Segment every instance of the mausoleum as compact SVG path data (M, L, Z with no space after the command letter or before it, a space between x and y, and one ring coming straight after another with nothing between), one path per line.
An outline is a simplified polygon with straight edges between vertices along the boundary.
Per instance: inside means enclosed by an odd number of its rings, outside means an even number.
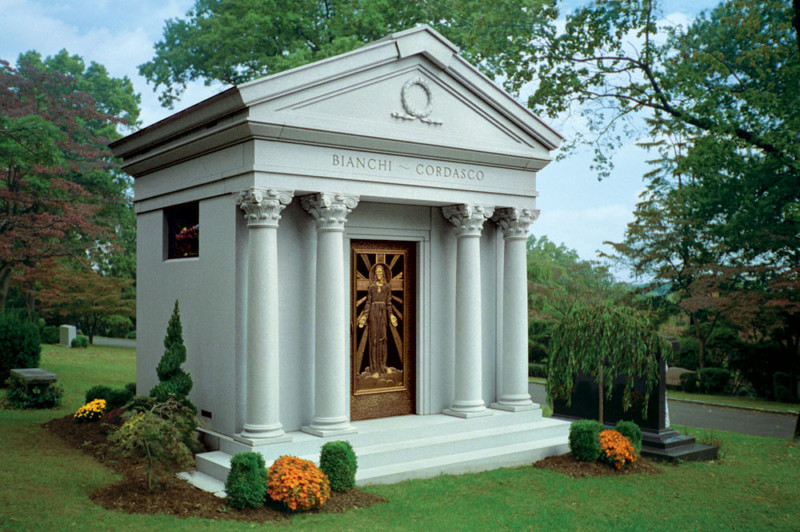
M231 454L249 449L263 453L268 462L283 453L317 459L320 446L331 439L348 439L357 451L361 483L513 465L566 451L568 423L544 418L528 394L526 236L536 217L536 176L549 162L562 137L460 57L456 47L426 25L392 35L352 52L236 86L111 145L135 180L137 224L137 388L143 394L157 383L156 367L174 300L179 300L188 359L184 366L195 382L190 398L198 408L207 442L217 450L198 456L198 474L224 479Z

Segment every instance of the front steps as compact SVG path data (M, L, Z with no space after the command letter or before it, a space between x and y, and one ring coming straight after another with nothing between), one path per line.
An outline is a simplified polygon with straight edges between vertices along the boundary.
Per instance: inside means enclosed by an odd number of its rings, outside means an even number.
M197 455L197 471L184 477L202 489L220 494L229 470L231 457L236 453L250 451L261 452L268 466L281 455L293 455L318 463L321 446L328 441L348 440L354 448L358 460L357 485L392 483L412 478L426 478L446 473L455 474L528 464L547 457L568 452L569 422L542 417L540 409L518 412L491 410L492 416L463 419L445 415L417 416L413 415L354 422L357 433L323 438L300 432L290 432L291 441L264 446L250 447L223 435L207 434L207 441L219 450Z

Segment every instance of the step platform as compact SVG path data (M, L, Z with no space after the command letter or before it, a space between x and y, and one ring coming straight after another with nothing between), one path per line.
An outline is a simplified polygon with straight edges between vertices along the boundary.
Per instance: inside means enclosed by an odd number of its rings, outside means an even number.
M232 456L240 452L260 452L268 465L282 455L292 455L318 463L321 448L327 441L348 440L355 450L358 462L357 485L393 483L415 478L425 478L446 474L457 474L530 464L546 457L568 453L568 435L570 423L562 420L542 417L540 409L517 412L510 412L491 409L491 415L467 419L444 415L411 415L352 422L357 432L341 436L320 437L301 432L289 432L290 441L253 447L248 446L224 435L205 431L204 438L208 446L215 450L197 455L196 472L181 475L195 486L222 496Z

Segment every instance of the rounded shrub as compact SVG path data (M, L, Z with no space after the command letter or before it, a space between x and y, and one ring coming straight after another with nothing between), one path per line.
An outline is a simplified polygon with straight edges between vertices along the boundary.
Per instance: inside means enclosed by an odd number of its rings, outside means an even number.
M103 385L97 385L90 388L85 394L85 403L89 403L96 399L102 399L108 401L109 396L112 391L110 387Z
M346 441L332 441L324 444L321 450L320 461L320 469L327 475L332 490L342 492L352 490L355 486L355 479L357 468L357 459L354 451L350 443Z
M135 382L130 382L125 385L125 389L129 391L133 397L136 395L136 390L137 386Z
M634 448L637 454L641 453L642 441L642 433L640 427L634 422L621 420L616 423L615 430L628 439Z
M42 327L40 335L41 337L41 343L48 344L58 344L60 341L60 330L58 326L47 325Z
M86 348L90 345L89 338L83 335L78 335L71 341L71 347L76 348Z
M236 509L253 508L265 505L267 490L267 471L264 459L261 453L245 452L234 455L231 460L231 467L226 479L225 486L228 505Z
M327 477L313 462L292 456L281 456L268 468L268 493L271 499L284 504L286 508L293 511L300 510L305 511L320 508L330 498L330 484Z
M700 381L703 393L710 394L725 394L730 393L731 372L724 368L716 368L710 367L700 370Z
M26 368L38 368L41 351L40 339L38 327L34 324L24 320L11 313L0 314L0 384L5 383L9 377L11 369Z
M689 393L695 393L698 389L698 378L696 373L684 373L680 375L680 383L682 391Z
M581 420L573 423L570 428L569 439L569 447L575 458L580 461L596 461L600 456L602 451L599 436L600 432L604 430L604 426L600 422L593 420Z

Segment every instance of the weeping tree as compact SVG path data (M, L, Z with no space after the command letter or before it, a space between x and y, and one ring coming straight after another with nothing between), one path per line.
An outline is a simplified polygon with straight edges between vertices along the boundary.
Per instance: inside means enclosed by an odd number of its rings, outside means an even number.
M650 394L659 381L659 360L665 361L671 350L670 344L660 336L644 316L628 308L605 305L576 309L553 326L549 347L548 379L546 389L551 402L555 399L566 399L570 405L575 376L579 373L589 375L598 386L599 421L603 423L603 411L604 399L611 399L614 379L624 378L623 408L627 410L631 404L634 381L638 379L647 383L642 416L646 415Z

